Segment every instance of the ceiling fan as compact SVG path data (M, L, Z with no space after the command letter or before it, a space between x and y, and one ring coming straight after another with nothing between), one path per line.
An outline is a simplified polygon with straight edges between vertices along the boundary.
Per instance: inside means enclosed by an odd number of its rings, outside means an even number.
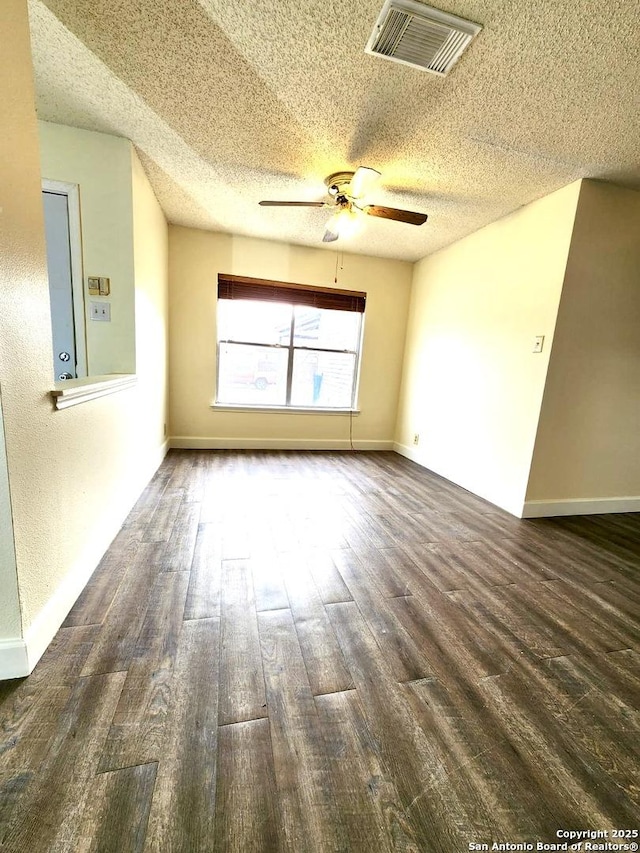
M324 182L328 189L330 201L279 201L265 200L258 202L262 206L314 207L330 209L333 213L326 226L323 242L332 242L353 232L360 214L365 214L415 225L422 225L428 218L426 214L389 207L362 203L363 197L369 193L377 183L382 174L376 170L368 167L360 166L355 172L349 171L336 172L328 176Z

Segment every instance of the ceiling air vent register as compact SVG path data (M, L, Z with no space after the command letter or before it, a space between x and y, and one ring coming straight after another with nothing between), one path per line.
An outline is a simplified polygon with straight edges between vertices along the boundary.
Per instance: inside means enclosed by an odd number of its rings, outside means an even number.
M364 52L425 70L443 76L448 73L467 46L482 27L476 24L425 5L415 0L386 0Z

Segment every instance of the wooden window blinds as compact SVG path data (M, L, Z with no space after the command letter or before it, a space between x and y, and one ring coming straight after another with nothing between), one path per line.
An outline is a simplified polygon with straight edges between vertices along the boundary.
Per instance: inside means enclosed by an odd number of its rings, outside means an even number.
M367 293L333 288L327 288L225 274L219 273L218 278L218 299L235 299L265 301L310 306L322 309L338 310L364 313Z

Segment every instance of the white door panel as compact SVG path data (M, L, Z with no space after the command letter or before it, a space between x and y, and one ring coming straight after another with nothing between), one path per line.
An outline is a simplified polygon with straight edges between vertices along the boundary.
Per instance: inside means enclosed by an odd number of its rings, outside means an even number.
M56 380L63 379L76 378L77 374L75 333L69 226L68 199L66 195L43 191L45 229L52 323L54 376Z

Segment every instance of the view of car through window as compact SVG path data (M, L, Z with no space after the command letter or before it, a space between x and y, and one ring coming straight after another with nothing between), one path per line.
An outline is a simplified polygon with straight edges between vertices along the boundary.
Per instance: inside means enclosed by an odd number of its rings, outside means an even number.
M217 402L233 404L335 408L350 408L353 403L362 315L352 312L250 300L218 300L218 371Z

